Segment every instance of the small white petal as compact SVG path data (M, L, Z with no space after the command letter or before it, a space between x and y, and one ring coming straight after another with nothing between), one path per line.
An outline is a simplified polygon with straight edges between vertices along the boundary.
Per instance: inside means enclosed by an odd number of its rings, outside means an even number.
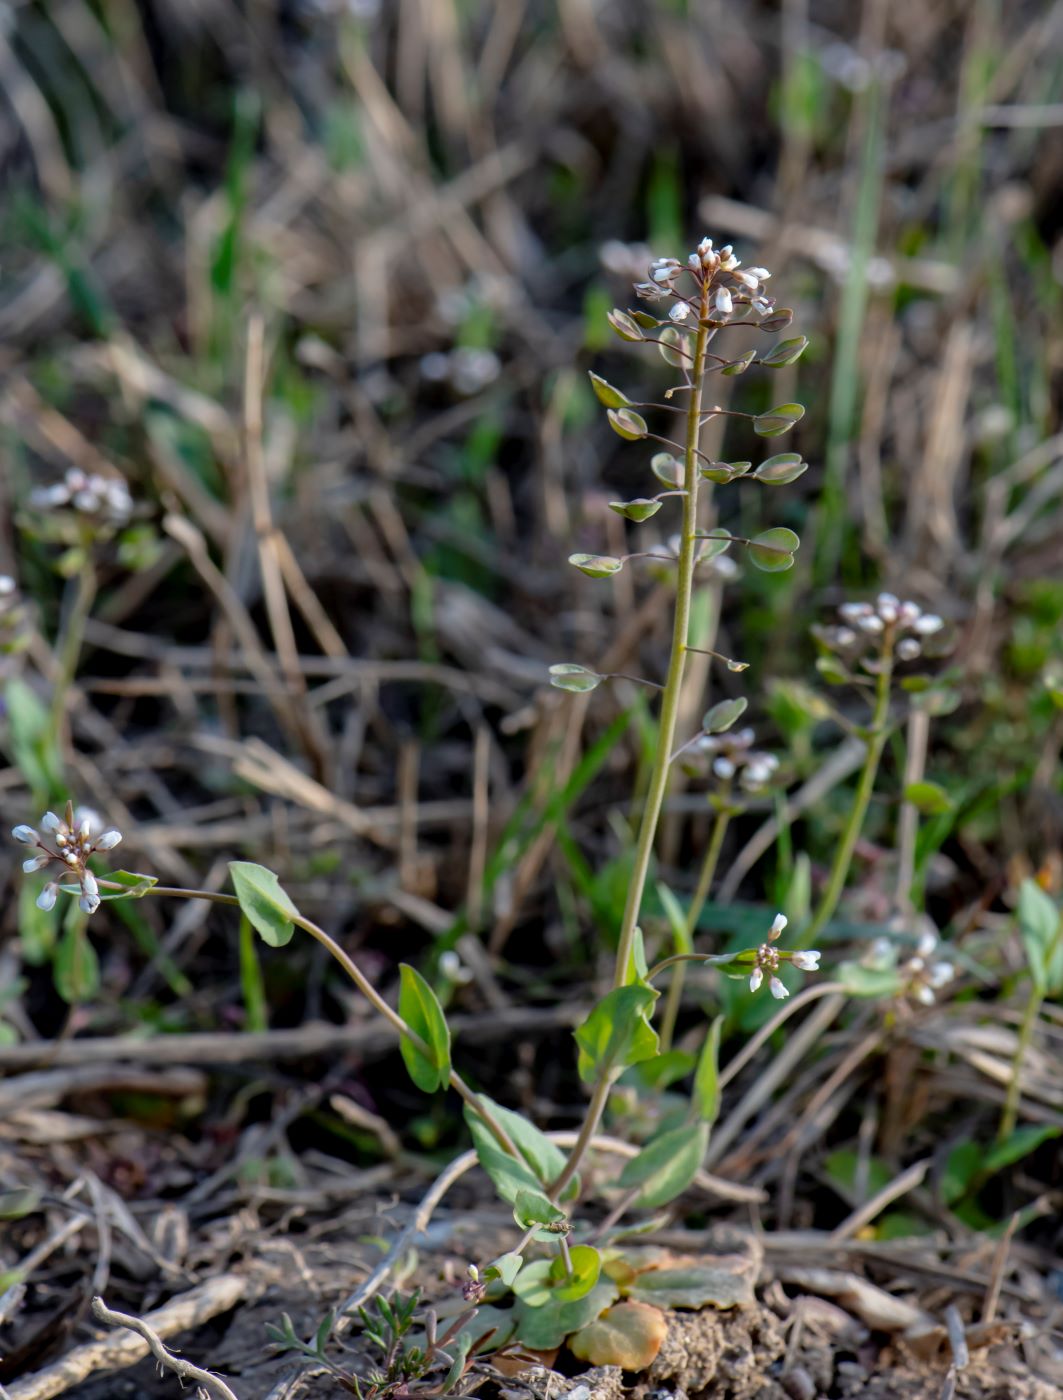
M780 979L776 977L772 977L769 983L769 989L773 998L781 1000L786 998L790 995L787 989Z
M846 621L857 622L870 615L871 609L869 604L861 602L845 602L839 608L839 613Z
M669 318L674 322L681 322L686 320L690 313L690 306L685 302L676 302L669 310Z
M921 644L914 638L904 638L897 643L896 652L898 659L905 661L910 661L918 659L922 652Z
M876 634L881 633L884 629L884 623L881 617L874 614L870 614L859 619L858 625L862 631L872 634Z
M770 271L762 267L754 267L747 270L750 275L755 277L760 281L764 281L769 280L772 275Z
M953 980L955 976L955 967L949 962L938 962L931 965L928 973L930 985L935 988L940 988Z
M78 901L80 909L85 913L90 915L94 913L100 906L101 901L98 895L82 895Z
M788 918L783 914L778 912L773 921L770 930L770 937L777 937L784 931L788 924Z
M39 839L37 831L33 828L24 824L13 828L11 833L13 837L17 842L31 846L36 845Z
M729 759L723 756L719 756L713 763L713 771L717 777L726 780L732 778L736 772L734 763Z
M921 610L918 605L910 601L906 601L901 604L899 611L899 619L905 626L912 626L919 618L921 614Z
M933 614L924 614L915 621L914 630L921 635L928 636L940 631L944 626L944 621L940 616Z
M792 957L793 965L803 971L818 971L821 952L814 950L795 952Z
M715 309L720 313L725 315L730 314L733 310L733 303L730 291L727 288L721 287L716 290L714 298Z
M56 902L58 885L49 882L42 890L35 901L37 906L44 911L48 911L52 909Z
M122 839L122 834L114 828L101 834L101 836L95 840L94 846L97 851L107 851L112 849L118 845Z
M63 824L60 819L55 813L48 811L43 816L40 824L42 829L48 832L57 832Z
M50 857L43 853L42 855L30 858L23 862L22 868L25 873L33 873L42 868L49 863Z
M936 948L938 943L938 937L934 932L929 929L920 934L916 947L916 952L921 958L926 958L932 955Z
M98 895L98 885L94 876L91 872L86 870L83 874L81 880L82 893L93 898Z
M934 993L930 986L923 985L918 988L914 994L916 1000L925 1005L933 1005L935 1001Z
M763 970L759 967L755 967L751 975L749 981L749 987L751 992L756 993L762 984L763 980Z
M895 608L899 606L899 600L897 596L888 592L881 592L877 598L877 604L880 609L885 606Z

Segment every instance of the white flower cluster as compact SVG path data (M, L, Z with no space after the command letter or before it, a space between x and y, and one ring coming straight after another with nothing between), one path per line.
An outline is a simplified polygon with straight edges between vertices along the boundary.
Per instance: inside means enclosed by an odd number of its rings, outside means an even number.
M776 948L774 943L785 929L788 923L787 917L779 912L773 921L764 943L757 948L753 970L749 979L750 992L756 993L763 983L766 973L769 979L769 991L774 998L781 1000L789 997L789 992L777 974L781 961L789 961L800 970L812 972L819 970L820 951L814 950L787 951Z
M635 284L635 292L645 300L673 299L668 315L673 322L683 323L698 311L696 300L684 292L684 278L692 276L698 296L706 286L711 286L711 314L714 321L726 320L740 308L748 308L762 316L774 309L774 300L763 293L763 285L772 274L764 267L743 269L730 244L715 250L712 239L705 237L683 263L676 258L657 258L649 265L648 280Z
M81 514L99 518L114 526L126 524L132 514L134 505L127 483L121 479L86 472L74 466L67 471L62 481L47 487L35 488L30 495L30 506L48 512L72 508Z
M117 830L111 829L97 834L102 822L91 809L74 809L69 802L64 820L51 811L45 813L40 822L40 831L28 825L17 825L11 832L15 840L40 852L22 862L24 872L33 873L56 861L65 867L56 878L45 885L36 901L38 907L47 911L54 907L60 889L80 890L79 907L87 914L95 913L100 904L98 883L86 863L93 853L111 851L123 839ZM67 875L73 876L73 881L64 880Z
M497 355L489 349L466 347L458 347L448 352L434 351L422 356L419 367L423 379L432 383L447 383L458 394L467 397L477 393L498 378L501 371L501 363Z
M955 964L940 956L940 944L937 934L928 928L919 937L914 955L902 961L898 959L897 948L891 939L884 937L874 940L861 962L877 970L888 970L895 967L901 984L900 995L927 1006L935 1004L937 993L956 978Z
M943 631L946 623L936 613L924 612L915 602L899 600L893 593L881 592L873 602L845 602L838 608L841 625L814 628L813 633L828 649L854 657L871 646L880 651L884 641L890 640L897 660L904 662L916 660L923 654L925 643ZM866 670L874 670L876 663L865 660L862 664Z
M779 760L774 753L752 749L755 739L753 728L747 728L716 734L703 734L693 746L693 753L711 760L712 774L723 782L729 782L736 777L741 788L750 793L760 792L773 781L779 767Z

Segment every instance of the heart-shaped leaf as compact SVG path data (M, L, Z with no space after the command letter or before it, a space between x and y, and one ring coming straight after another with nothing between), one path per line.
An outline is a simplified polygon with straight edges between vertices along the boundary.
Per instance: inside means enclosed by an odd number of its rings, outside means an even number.
M602 1262L599 1250L587 1245L574 1245L569 1250L571 1274L567 1271L563 1257L556 1258L551 1265L552 1294L561 1302L573 1302L587 1295L598 1283Z
M797 479L808 469L808 464L802 460L799 453L781 453L768 458L757 467L753 473L754 478L764 484L775 485L785 485Z
M774 527L755 536L749 545L749 555L755 566L766 572L775 572L784 571L792 567L794 562L793 554L800 545L799 537L791 530L785 527Z
M574 1034L579 1050L579 1073L584 1082L591 1083L619 1069L652 1057L658 1052L658 1037L647 1019L658 994L651 988L642 984L633 984L615 989L600 1000Z
M540 1226L531 1238L547 1242L561 1234L567 1234L568 1229L565 1214L543 1195L535 1192L523 1190L518 1192L514 1204L513 1214L516 1222L521 1229L526 1231L535 1226Z
M709 530L699 530L695 532L695 536L701 543L698 558L703 561L710 560L725 552L733 541L732 533L724 527L715 527Z
M794 314L793 310L789 308L776 308L758 323L758 328L767 332L771 332L784 329L791 324Z
M628 407L631 401L620 391L610 384L603 378L592 372L589 372L589 377L596 396L600 402L608 408L623 408Z
M552 686L575 693L584 693L594 690L604 679L601 675L575 663L557 663L550 666L549 671Z
M655 477L663 484L672 488L682 488L684 481L684 474L682 465L671 453L665 452L655 453L651 459L650 466Z
M626 341L639 342L645 338L641 329L632 316L619 309L613 309L607 316L607 320L617 334Z
M767 437L781 435L790 430L804 415L804 407L796 403L787 403L775 407L754 417L753 424L754 430L758 435Z
M719 373L728 377L740 375L746 371L754 360L756 355L755 350L751 350L723 366Z
M790 365L802 356L809 343L807 337L800 336L779 342L765 355L761 357L760 363L766 367L777 368Z
M661 509L663 502L649 498L636 498L628 501L612 501L608 503L611 509L625 518L635 522L640 523L654 515Z
M732 727L745 711L748 704L746 697L721 700L713 705L703 716L702 724L704 732L711 734L720 733Z
M607 418L614 431L625 440L639 440L646 437L648 430L646 423L640 414L629 408L607 410Z
M577 568L588 577L595 578L604 578L617 573L623 568L623 560L612 556L605 556L582 553L569 555L568 562Z

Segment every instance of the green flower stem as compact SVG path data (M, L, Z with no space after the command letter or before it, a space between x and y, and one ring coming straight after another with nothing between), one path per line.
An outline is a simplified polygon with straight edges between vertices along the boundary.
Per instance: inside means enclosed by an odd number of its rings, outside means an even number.
M867 736L867 749L850 814L836 852L826 887L810 924L801 936L800 941L806 947L813 944L835 912L845 886L851 866L855 846L863 827L889 730L888 720L892 674L893 632L888 628L880 656L881 669L877 678L874 709Z
M724 839L732 813L724 793L723 803L717 811L709 842L702 864L697 885L687 913L685 939L687 946L692 946L693 939L716 872ZM676 965L669 987L662 1016L660 1035L660 1049L663 1054L671 1048L685 980L685 962Z
M68 697L75 677L82 647L85 628L97 589L96 571L90 552L86 551L85 559L78 574L75 595L57 645L56 670L50 709L51 732L58 736L64 732Z
M379 993L341 946L324 930L304 916L294 913L289 916L294 924L306 932L325 948L376 1010L402 1035L406 1037L427 1058L431 1059L432 1053L429 1047ZM452 1067L449 1080L450 1085L482 1120L505 1151L518 1160L522 1160L514 1143L504 1128L459 1074ZM241 907L237 897L216 892L155 885L145 895L190 899L202 899L219 904ZM102 889L125 889L114 882L100 879L98 883Z
M1009 1138L1016 1128L1021 1094L1021 1075L1044 998L1044 990L1032 983L1020 1026L1003 1108L997 1134L997 1141L1002 1142Z
M670 656L660 710L656 754L643 807L634 860L619 936L613 980L614 989L625 985L656 834L667 787L685 664L690 618L696 548L697 503L699 482L698 445L706 354L712 331L707 325L709 285L702 292L691 379L691 392L687 410L684 462L682 537L677 565L676 596ZM560 1176L551 1184L550 1195L555 1201L575 1175L600 1123L615 1074L603 1075L595 1085L579 1135Z

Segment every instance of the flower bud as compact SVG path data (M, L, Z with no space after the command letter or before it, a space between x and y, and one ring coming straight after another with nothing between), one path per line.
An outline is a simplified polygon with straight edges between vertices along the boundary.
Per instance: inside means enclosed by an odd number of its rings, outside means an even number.
M55 906L58 889L57 883L51 882L42 889L35 902L38 908L46 912L51 910Z
M98 851L109 851L118 845L122 839L122 834L114 828L101 834L94 843L94 848Z
M792 956L793 965L801 970L810 972L818 971L821 954L819 950L795 951Z
M773 976L769 982L769 989L771 994L774 998L779 1000L786 999L789 995L789 991L778 977Z
M39 839L37 831L33 828L24 824L13 828L11 833L13 838L19 843L31 846L36 845Z

